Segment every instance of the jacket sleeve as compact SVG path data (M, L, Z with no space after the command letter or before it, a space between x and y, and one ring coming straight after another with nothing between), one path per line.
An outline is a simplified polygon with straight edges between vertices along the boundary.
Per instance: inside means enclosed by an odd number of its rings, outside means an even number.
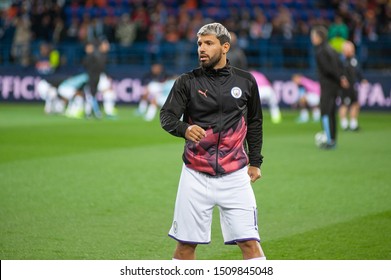
M361 83L365 78L362 71L362 67L361 67L360 63L357 62L356 71L357 82Z
M247 114L247 132L246 139L248 150L249 162L251 166L260 167L263 161L263 157L261 153L263 141L263 116L260 98L257 84L254 78L252 76L251 95L247 105L248 109Z
M187 80L186 75L181 75L175 82L173 86L165 103L161 109L160 114L160 121L162 128L174 136L181 137L185 138L185 134L186 130L190 125L180 120L185 111L188 100L189 92L186 83Z
M319 55L318 56L318 62L319 66L322 70L323 73L328 77L334 80L338 83L339 83L341 78L343 75L343 67L338 55L333 49L325 47L323 52Z

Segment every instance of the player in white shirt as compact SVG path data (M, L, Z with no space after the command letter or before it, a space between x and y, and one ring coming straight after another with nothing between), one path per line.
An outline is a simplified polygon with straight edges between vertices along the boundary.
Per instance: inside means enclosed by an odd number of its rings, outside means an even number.
M58 95L67 100L68 100L68 105L65 114L67 117L74 118L82 118L84 115L84 95L82 91L84 87L88 81L88 76L85 72L84 73L73 76L66 79L59 85L58 90Z
M103 73L100 76L98 86L98 90L102 95L104 112L107 118L116 118L117 116L117 112L115 107L116 99L117 98L112 79L107 75L107 74Z
M43 79L38 82L36 90L39 95L41 99L45 101L44 112L47 114L60 114L64 113L66 102L67 101L59 97L57 92L57 88L46 80L44 79Z
M254 77L257 83L260 97L262 103L266 102L268 104L271 116L272 123L280 123L282 119L281 113L279 107L277 97L273 88L270 82L266 77L265 75L257 71L250 71L250 72Z
M316 122L320 121L320 107L319 109L320 103L320 86L319 82L310 79L304 76L299 74L292 75L292 81L298 86L299 92L299 97L298 104L300 108L300 114L297 120L298 123L307 123L310 119L310 115L309 110L311 110L312 114L313 121Z
M155 117L157 113L158 108L161 108L164 104L169 94L171 89L175 82L175 78L170 78L164 81L165 82L152 81L146 86L146 90L148 93L148 105L144 118L147 121L152 121Z
M167 79L168 75L161 63L153 63L149 72L148 72L142 77L142 81L143 89L142 96L139 103L137 113L138 115L142 115L146 121L151 121L155 118L158 108L157 100L162 93L164 83Z

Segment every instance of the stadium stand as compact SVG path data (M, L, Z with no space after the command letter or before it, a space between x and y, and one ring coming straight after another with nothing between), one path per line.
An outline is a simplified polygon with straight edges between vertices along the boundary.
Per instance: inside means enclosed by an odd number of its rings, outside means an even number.
M193 67L196 55L195 33L203 23L213 21L219 21L238 34L239 43L249 58L249 67L264 69L314 69L312 49L308 34L311 26L318 24L330 26L336 14L341 15L349 30L349 39L356 44L359 58L366 70L390 69L391 65L391 5L389 1L369 1L350 0L346 1L294 0L187 0L181 1L167 0L163 1L149 0L86 0L82 1L68 0L44 0L22 1L3 1L1 6L0 35L1 42L0 67L14 65L31 66L42 41L48 41L60 52L62 67L72 67L80 64L84 54L84 44L90 40L105 38L111 42L111 49L108 56L109 65L129 65L146 67L153 61L157 61L180 70ZM124 15L130 16L130 23L134 28L134 37L126 46L120 42L119 26L120 18ZM25 55L25 60L20 60Z

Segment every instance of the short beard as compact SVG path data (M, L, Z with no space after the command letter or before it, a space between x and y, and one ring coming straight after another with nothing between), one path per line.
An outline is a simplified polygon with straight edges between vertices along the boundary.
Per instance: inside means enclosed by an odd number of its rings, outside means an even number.
M214 67L218 64L222 57L222 52L220 52L220 53L217 57L211 58L209 62L208 63L200 61L200 66L207 70L214 69Z

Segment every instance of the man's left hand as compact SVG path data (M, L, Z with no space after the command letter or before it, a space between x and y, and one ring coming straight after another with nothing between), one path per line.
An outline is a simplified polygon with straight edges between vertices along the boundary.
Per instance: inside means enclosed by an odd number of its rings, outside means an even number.
M252 166L249 166L248 169L248 174L251 180L251 182L255 182L256 180L260 179L262 175L261 176L261 172L260 168Z

